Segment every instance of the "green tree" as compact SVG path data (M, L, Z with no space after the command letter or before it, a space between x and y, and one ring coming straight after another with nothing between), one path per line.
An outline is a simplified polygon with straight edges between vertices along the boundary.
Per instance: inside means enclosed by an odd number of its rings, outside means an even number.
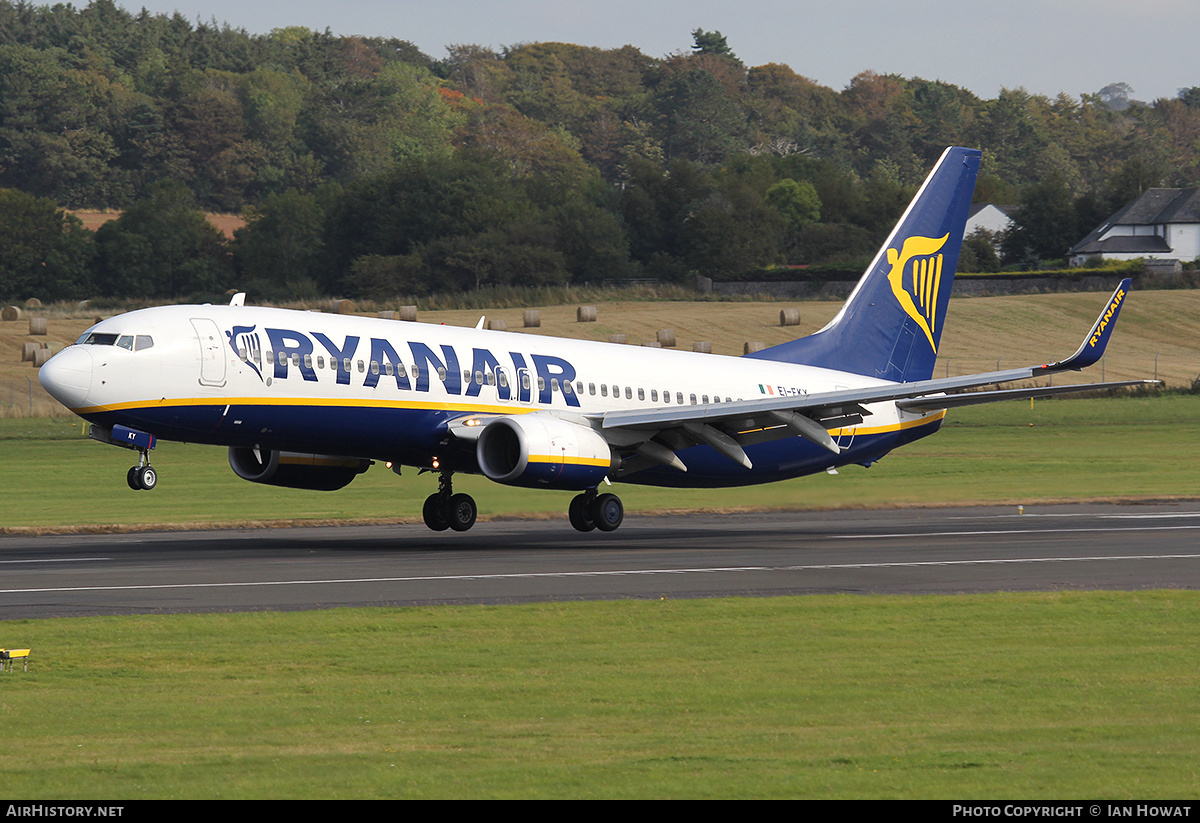
M1194 109L1200 109L1200 86L1193 86L1186 88L1181 88L1178 92L1178 99L1184 103L1188 107Z
M980 228L964 239L959 258L957 270L961 272L996 272L1000 270L1001 264L996 248L996 239L995 234L984 229Z
M1017 211L1012 215L1013 225L1003 234L1002 255L1006 265L1017 265L1029 270L1047 261L1062 259L1071 247L1082 238L1076 208L1068 186L1060 176L1053 176L1026 188Z
M110 132L119 102L128 95L101 72L73 67L75 61L67 51L57 48L38 49L25 45L0 46L0 183L72 206L103 205L108 201L110 178L109 162L118 155Z
M676 75L669 83L660 103L660 108L665 117L667 130L666 147L670 158L683 158L706 164L719 163L747 144L748 134L746 118L711 72L700 69L693 69Z
M94 251L91 232L84 229L81 221L59 208L53 201L10 189L0 189L0 298L7 300L22 300L33 296L45 300L61 300L86 296L92 290L89 267Z
M343 281L347 293L377 300L393 299L398 296L424 296L430 292L430 273L419 253L403 255L363 255L352 262L350 271Z
M324 231L326 214L324 204L334 193L321 196L289 190L282 193L268 196L261 204L246 211L247 225L237 230L231 247L240 273L246 278L241 288L260 295L278 297L315 294L321 277L321 268L325 261Z
M705 54L726 57L736 61L737 59L727 43L727 38L719 31L715 30L710 32L697 27L692 33L694 43L692 47L693 52L697 54Z
M104 224L95 234L98 251L97 282L104 295L134 297L176 297L196 292L210 292L226 289L232 273L224 238L204 217L187 188L181 182L166 180L153 185L148 199L136 202L118 219Z
M766 193L766 202L779 214L783 225L780 245L790 262L800 262L798 258L800 236L805 227L821 219L821 203L815 187L807 180L797 181L791 178L786 178L771 186Z

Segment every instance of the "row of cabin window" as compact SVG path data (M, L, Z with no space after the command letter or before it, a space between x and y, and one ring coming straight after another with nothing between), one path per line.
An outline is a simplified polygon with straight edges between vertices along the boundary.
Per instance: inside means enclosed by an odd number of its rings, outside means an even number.
M468 384L473 379L477 385L508 386L507 373L503 370L485 373L480 371L463 370L463 381ZM558 378L551 378L551 391L584 394L584 384L581 380L575 384L565 381L560 385ZM385 362L382 370L386 376L407 376L404 365ZM692 392L689 396L690 404L707 404L711 401L708 395L703 395L699 398ZM313 355L305 354L302 359L305 368L313 369ZM381 367L377 361L369 361L372 375L380 375ZM522 389L530 390L530 374L522 373ZM609 384L599 384L599 394L603 397L609 397ZM649 392L650 402L659 403L659 391L652 388ZM293 366L300 367L302 355L293 352L291 358ZM662 402L669 405L672 401L670 390L663 390ZM321 355L316 355L316 368L325 369L325 358ZM622 387L611 385L612 398L620 398ZM646 389L639 387L636 391L638 400L644 402L646 398ZM287 352L278 352L279 365L286 365L288 358ZM682 406L685 402L683 392L675 392L675 403ZM626 386L624 390L625 399L633 400L634 388ZM438 367L437 372L438 378L444 382L447 378L445 367ZM597 384L588 382L588 394L594 397L597 393ZM342 370L350 371L352 362L349 358L344 358L341 365ZM410 375L416 380L419 376L419 366L413 363ZM539 376L536 381L539 392L545 389L545 379ZM357 360L358 373L364 373L367 367L364 361ZM338 362L330 357L329 368L338 370ZM718 395L712 398L712 402L720 403L722 398ZM240 353L244 360L248 354L244 348ZM726 397L724 402L731 402L731 397ZM273 357L268 351L268 360Z

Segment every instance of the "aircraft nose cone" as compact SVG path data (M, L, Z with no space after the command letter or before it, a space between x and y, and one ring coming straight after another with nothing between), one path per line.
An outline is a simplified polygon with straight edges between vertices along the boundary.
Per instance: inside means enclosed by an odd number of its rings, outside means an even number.
M49 394L65 406L71 409L84 407L92 384L93 363L91 353L85 348L77 345L68 347L48 360L39 371L39 381Z

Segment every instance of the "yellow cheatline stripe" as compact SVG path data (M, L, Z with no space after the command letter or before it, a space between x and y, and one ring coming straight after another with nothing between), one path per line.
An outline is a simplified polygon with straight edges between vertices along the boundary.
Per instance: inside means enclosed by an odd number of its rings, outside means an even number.
M564 463L572 465L580 465L602 467L608 467L611 463L611 459L601 458L589 458L554 455L530 455L528 459L528 463L546 463L553 464Z
M874 427L854 426L828 430L831 436L848 435L864 435L885 433L904 430L933 423L944 418L947 410L941 410L934 414L922 417L914 420L902 421L900 423Z
M895 424L868 427L859 425L827 430L831 436L848 435L853 434L858 435L877 434L898 431L930 424L945 417L947 410L943 410L914 420L905 421ZM768 428L738 431L738 434L749 434L754 432L768 430Z
M533 407L470 404L462 403L425 403L413 401L321 398L243 398L165 398L155 401L134 401L115 404L75 408L70 410L77 414L101 413L105 412L184 407L239 406L273 406L367 408L412 409L424 411L461 411L467 413L521 414L537 410Z

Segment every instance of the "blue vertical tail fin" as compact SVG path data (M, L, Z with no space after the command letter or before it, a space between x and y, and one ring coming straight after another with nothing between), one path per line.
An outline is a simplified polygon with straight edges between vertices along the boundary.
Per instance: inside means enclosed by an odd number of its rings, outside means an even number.
M981 156L979 150L948 147L835 318L827 326L812 335L754 353L750 357L817 366L900 382L929 379L933 369Z

